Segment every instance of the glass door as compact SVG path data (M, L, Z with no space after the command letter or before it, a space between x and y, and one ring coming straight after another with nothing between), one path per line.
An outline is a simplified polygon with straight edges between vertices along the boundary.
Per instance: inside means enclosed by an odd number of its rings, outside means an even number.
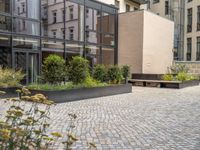
M38 75L39 71L39 57L38 53L21 52L15 52L15 68L16 70L20 70L20 68L25 75L26 75L24 79L22 80L22 84L25 84L37 82Z
M37 53L29 53L28 58L29 62L28 63L28 79L29 83L33 83L37 82L38 78L39 68L39 61L38 63L39 58Z
M24 84L28 83L27 82L27 76L26 69L27 71L26 66L27 62L26 64L27 61L26 54L25 52L16 52L15 55L15 70L22 70L22 72L26 75L22 81L21 83Z

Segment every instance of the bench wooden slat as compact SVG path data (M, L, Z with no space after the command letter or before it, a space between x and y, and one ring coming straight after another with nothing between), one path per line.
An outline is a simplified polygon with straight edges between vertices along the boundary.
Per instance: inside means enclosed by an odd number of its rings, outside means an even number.
M140 82L153 83L177 83L178 84L183 82L180 81L172 81L158 80L147 80L135 79L131 79L128 81L133 82Z

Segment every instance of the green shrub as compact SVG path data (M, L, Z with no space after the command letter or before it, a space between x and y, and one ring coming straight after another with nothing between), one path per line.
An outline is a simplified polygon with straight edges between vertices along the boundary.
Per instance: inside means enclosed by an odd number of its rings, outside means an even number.
M89 64L88 60L83 58L79 56L75 56L77 57L73 57L73 58L69 63L68 69L69 71L69 80L73 82L75 84L83 83L89 75Z
M121 70L123 78L126 79L130 77L130 66L126 65L122 66Z
M177 80L180 81L187 81L188 79L188 74L184 72L182 72L178 73L178 75L176 77Z
M121 70L118 66L114 65L116 66L110 66L108 69L107 76L107 80L108 78L109 83L115 84L120 83L122 79L122 75Z
M180 72L182 73L178 73L178 75L176 77L177 80L180 81L186 81L199 80L199 78L193 75L187 74L188 73Z
M171 66L170 69L171 73L173 74L184 73L188 73L189 72L189 68L184 64L175 64Z
M67 73L66 64L65 66L65 61L62 57L55 55L49 55L45 60L43 65L42 72L42 79L46 82L52 84L59 84L63 81L65 80Z
M102 83L96 80L89 76L89 77L86 78L86 79L82 85L82 87L87 88L96 87L107 86L107 84L106 83Z
M93 74L93 78L101 82L105 82L106 78L106 67L103 65L97 65L94 67Z
M23 74L21 70L17 71L16 71L12 69L4 68L0 67L0 87L12 87L17 86L19 85L21 80L23 79L25 75Z
M84 82L79 84L74 84L71 82L70 82L63 84L59 85L49 84L48 83L44 84L32 84L28 86L28 89L35 90L47 90L45 91L52 90L68 90L82 88L98 87L108 86L107 85L109 84L98 82L100 81L97 81L89 76L88 76ZM1 91L0 93L1 95Z
M162 79L166 81L173 81L174 79L174 78L172 74L166 74L162 76Z

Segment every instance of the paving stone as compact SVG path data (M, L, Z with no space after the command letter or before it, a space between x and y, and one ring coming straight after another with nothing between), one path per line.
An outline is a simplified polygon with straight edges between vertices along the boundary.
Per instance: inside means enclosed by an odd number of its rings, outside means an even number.
M199 150L200 144L200 87L195 87L178 90L170 89L147 88L135 87L133 89L133 93L86 100L60 104L57 105L51 109L51 128L49 132L54 131L65 132L69 124L69 119L67 116L68 113L74 113L78 115L78 118L76 122L76 127L74 131L80 140L73 148L78 150L87 149L87 141L96 143L97 149L102 150L112 149L115 150L130 150L128 149L139 150L174 150ZM0 102L0 112L5 111L9 104ZM62 144L57 143L54 147L55 150L58 150L63 148Z

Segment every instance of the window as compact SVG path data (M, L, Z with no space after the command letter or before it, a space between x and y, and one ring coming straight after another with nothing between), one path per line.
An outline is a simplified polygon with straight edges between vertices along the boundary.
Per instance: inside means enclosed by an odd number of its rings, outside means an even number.
M65 38L65 30L63 29L61 29L62 34L63 38L64 40Z
M55 11L53 11L53 23L54 25L57 21L57 12Z
M27 20L26 19L14 18L13 21L13 32L23 34L34 35L39 36L40 34L40 23L38 22Z
M25 13L25 5L26 4L22 3L22 13Z
M65 10L63 8L62 13L63 16L62 17L63 19L63 23L65 20Z
M89 9L87 7L86 12L86 18L90 17L89 16Z
M130 10L130 5L126 4L126 12L129 12Z
M169 15L169 1L165 1L165 15Z
M89 31L89 26L87 24L86 29L86 37L87 41L89 37L89 33L88 29Z
M118 8L120 8L120 1L116 0L115 1L115 6Z
M73 6L70 6L69 13L69 17L71 21L72 19L73 21L74 17L73 11L74 12Z
M26 24L25 20L22 20L22 30L26 30Z
M192 8L191 8L187 10L187 32L192 32Z
M10 13L10 7L11 3L10 5L10 0L0 0L0 12L9 13Z
M153 4L159 3L161 1L159 0L153 0Z
M187 57L187 59L186 57L187 61L191 61L192 51L192 38L187 38L187 55L186 53Z
M200 6L198 6L197 9L197 31L200 31Z
M20 15L20 7L17 7L17 14Z
M69 40L74 40L74 27L70 27L69 30Z
M197 37L197 46L196 59L198 61L200 61L200 37Z
M56 38L56 30L54 30L52 31L53 37L54 38Z
M0 15L0 30L5 31L11 31L11 18L9 17Z

